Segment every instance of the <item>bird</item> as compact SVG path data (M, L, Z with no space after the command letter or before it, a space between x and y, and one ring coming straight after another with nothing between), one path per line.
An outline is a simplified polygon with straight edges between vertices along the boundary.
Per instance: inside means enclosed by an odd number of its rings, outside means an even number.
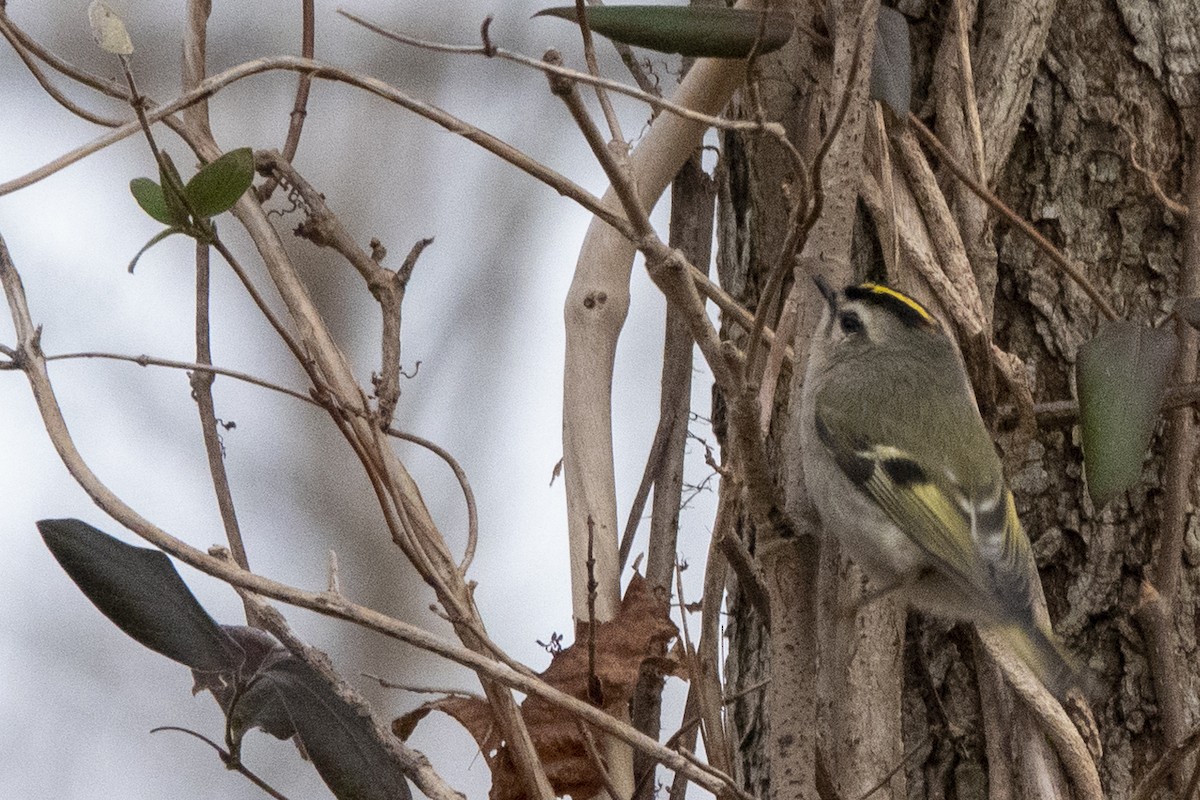
M912 607L954 620L966 620L996 632L1059 700L1085 680L1080 665L1034 612L1034 597L1041 589L1030 542L1020 521L992 439L980 415L960 351L942 323L917 300L881 283L864 282L836 290L819 276L815 280L826 306L812 338L801 398L801 435L802 461L807 492L823 526L882 589L871 596L897 592Z

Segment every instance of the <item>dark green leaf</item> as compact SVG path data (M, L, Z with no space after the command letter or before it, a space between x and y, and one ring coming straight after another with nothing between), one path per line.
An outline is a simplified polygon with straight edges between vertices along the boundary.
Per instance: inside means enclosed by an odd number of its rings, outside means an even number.
M128 266L128 272L133 273L138 261L145 252L159 242L173 234L187 232L178 227L171 227L159 232L144 245L139 250L131 260Z
M411 800L410 790L396 761L374 734L374 722L339 696L328 683L306 664L290 655L263 668L242 699L267 718L272 725L277 725L278 708L263 693L271 691L285 710L295 732L325 783L337 797L343 800ZM243 726L261 723L253 719L242 719Z
M1174 314L1194 328L1200 329L1200 298L1194 297L1184 297L1177 300L1175 305Z
M175 222L172 218L163 193L162 187L151 179L142 177L131 180L130 185L130 190L138 204L149 216L158 221L171 226Z
M160 182L169 218L168 224L184 229L190 226L191 218L186 206L180 194L183 188L183 182L169 155L165 151L160 153L161 158L160 169Z
M96 607L124 632L148 648L197 670L208 672L228 671L237 667L244 659L240 647L205 612L176 571L168 557L160 551L125 544L78 519L42 520L36 524L48 548L70 577Z
M1076 365L1076 376L1079 395L1085 467L1089 492L1096 505L1102 505L1140 480L1143 461L1158 419L1168 379L1174 364L1177 341L1172 331L1144 327L1132 322L1119 320L1104 323L1096 337L1080 348Z
M871 76L870 93L872 98L886 103L898 118L907 119L911 101L911 49L908 23L904 15L892 8L880 6L876 26L876 39Z
M201 168L186 186L186 195L198 217L207 219L230 209L250 186L254 176L254 157L251 148L240 148L226 153L219 158Z
M692 57L744 58L753 51L760 55L779 49L790 39L794 28L792 15L782 11L764 11L708 6L616 5L589 7L586 12L590 29L595 33L621 43ZM577 22L576 6L565 6L541 10L534 16L551 16Z

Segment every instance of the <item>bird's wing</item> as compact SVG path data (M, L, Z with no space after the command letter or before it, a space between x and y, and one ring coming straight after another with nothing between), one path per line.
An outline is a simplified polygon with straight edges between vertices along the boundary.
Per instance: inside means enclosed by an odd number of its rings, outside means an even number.
M844 474L882 509L897 527L928 555L940 572L972 593L991 586L1004 606L1028 603L1028 544L1016 514L1012 496L998 475L995 486L971 496L946 469L922 463L910 450L891 442L875 441L852 426L835 409L818 405L816 420L818 436Z

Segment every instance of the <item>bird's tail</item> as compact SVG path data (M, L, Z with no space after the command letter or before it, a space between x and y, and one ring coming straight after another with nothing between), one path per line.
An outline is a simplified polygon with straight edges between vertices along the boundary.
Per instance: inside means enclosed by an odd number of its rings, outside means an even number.
M1052 632L1031 624L1022 624L1011 622L987 626L998 633L1018 657L1025 662L1038 678L1058 700L1063 701L1071 688L1078 688L1089 698L1094 692L1093 682L1085 667L1058 640Z

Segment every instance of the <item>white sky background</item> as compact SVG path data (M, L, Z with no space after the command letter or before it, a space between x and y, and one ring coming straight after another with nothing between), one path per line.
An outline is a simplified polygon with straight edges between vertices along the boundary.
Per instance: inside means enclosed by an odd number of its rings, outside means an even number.
M493 638L537 670L549 661L535 641L571 629L562 483L548 484L561 450L562 303L588 216L568 201L476 147L414 115L343 86L315 82L296 164L363 244L378 236L395 268L417 238L437 237L418 263L404 306L403 366L422 362L417 378L405 382L396 425L441 443L463 462L479 501L482 535L471 577ZM221 716L209 695L191 697L188 670L133 643L96 611L49 556L33 525L38 518L78 517L130 542L135 538L108 520L70 479L47 440L22 374L0 371L0 720L0 787L12 798L256 798L264 796L193 738L148 730L175 724L221 739ZM20 192L0 197L0 229L20 270L47 354L92 350L193 360L193 268L191 241L175 236L146 254L131 277L124 265L160 227L138 210L126 188L131 177L156 175L144 138L131 137ZM447 631L426 609L434 597L391 546L359 465L322 412L260 389L217 378L217 415L238 425L223 435L233 490L253 567L261 573L312 590L325 588L327 548L338 550L343 588L354 599ZM150 520L199 548L223 541L186 374L99 360L52 363L50 373L79 448L102 479ZM599 194L607 183L542 76L502 62L413 51L377 37L334 14L335 2L317 3L317 58L379 76L513 143ZM663 303L639 267L634 273L634 299L618 355L615 397L621 520L639 481L657 416ZM573 27L530 15L551 0L460 0L452 4L358 0L346 8L425 38L473 44L483 16L494 13L493 40L534 56L558 46L574 66L582 63ZM473 676L387 639L285 607L293 627L332 658L388 719L426 698L375 689L355 673L366 670L412 683L478 688ZM19 176L102 133L50 101L6 44L0 48L0 182ZM213 257L213 361L303 389L301 373L222 263ZM306 242L285 237L364 383L378 366L378 309L351 268ZM299 52L299 5L278 1L249 4L216 2L210 30L210 73L262 55ZM222 147L282 147L296 76L276 73L242 81L210 102L213 125ZM176 94L182 5L109 0L131 30L140 89L161 102ZM66 59L106 77L119 78L119 68L90 41L83 0L7 4L11 18ZM474 798L486 797L489 777L467 734L436 714L421 724L413 741L453 785ZM246 761L292 799L329 796L312 767L298 760L291 745L256 732L247 737ZM465 517L457 484L439 460L398 443L451 547L461 552ZM689 600L697 599L713 503L705 497L681 519ZM184 578L218 622L239 623L242 608L230 589L181 565ZM273 300L259 263L226 215L220 228ZM183 145L161 126L155 130L187 178L194 165ZM129 110L87 91L69 91L86 108L125 117ZM648 115L641 106L621 104L626 135L637 135ZM697 373L694 409L709 414L709 381ZM700 482L708 472L695 452L686 479ZM0 313L0 343L14 344L11 319ZM616 59L607 60L608 75L627 79ZM301 220L293 214L278 223L284 233Z

